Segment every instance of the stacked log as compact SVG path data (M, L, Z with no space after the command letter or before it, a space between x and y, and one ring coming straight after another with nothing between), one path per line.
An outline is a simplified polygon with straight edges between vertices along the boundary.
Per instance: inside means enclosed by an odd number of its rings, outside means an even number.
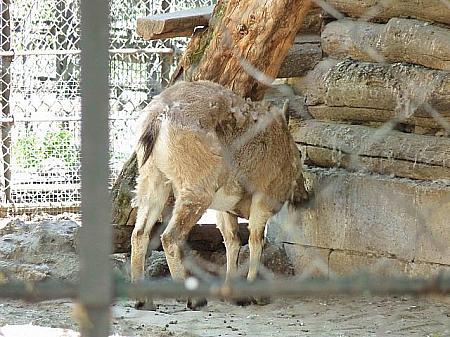
M326 54L338 58L350 57L362 61L372 61L406 62L436 69L450 70L450 42L450 29L437 26L422 21L409 19L392 18L385 24L380 24L362 21L346 20L340 20L329 23L325 28L321 37L323 50Z
M295 123L291 129L295 140L306 157L307 163L322 167L340 167L350 170L357 170L373 172L386 175L393 175L415 179L426 180L450 180L450 138L426 136L392 130L380 132L373 128L359 125L338 124L313 120L309 120L300 125Z
M440 122L433 117L433 113L438 113L444 121L450 122L450 72L423 68L414 65L397 63L393 64L358 62L351 60L340 61L332 59L325 59L304 77L294 82L294 87L297 92L305 96L310 114L317 119L356 122L360 123L369 122L386 122L394 118L405 124L416 125L430 128L440 128Z
M384 22L394 17L416 18L425 21L442 23L450 25L450 8L446 2L441 0L416 0L412 1L404 0L383 2L378 0L326 0L327 3L340 12L348 16L366 21L375 21Z

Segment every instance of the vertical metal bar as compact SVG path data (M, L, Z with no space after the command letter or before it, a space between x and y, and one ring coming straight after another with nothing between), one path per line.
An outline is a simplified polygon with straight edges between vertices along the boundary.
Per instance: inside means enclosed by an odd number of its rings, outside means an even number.
M109 61L108 56L109 34L109 0L81 0L81 67L82 119L82 175L82 229L80 235L80 306L86 315L84 319L80 322L82 335L86 337L103 337L108 336L110 328L110 305L112 301L112 271L109 255L111 253L112 229L110 225L110 199L108 191L109 162L108 117L109 104L108 87L108 77Z
M3 124L1 128L2 146L3 170L3 175L5 186L4 192L6 201L12 204L11 193L11 124ZM11 117L10 104L10 86L11 82L10 73L10 67L12 60L12 56L3 56L1 60L1 101L2 117ZM11 51L11 37L10 0L3 0L1 8L2 11L1 16L1 36L0 38L2 51Z
M173 55L164 55L162 54L158 57L160 57L161 63L161 83L162 89L165 89L168 85L170 81L170 69L171 65L173 62ZM170 7L170 2L167 0L163 0L161 6L163 13L168 12L168 11ZM170 40L169 40L165 42L164 43L164 47L167 48L171 48L172 46ZM167 77L164 76L166 75Z

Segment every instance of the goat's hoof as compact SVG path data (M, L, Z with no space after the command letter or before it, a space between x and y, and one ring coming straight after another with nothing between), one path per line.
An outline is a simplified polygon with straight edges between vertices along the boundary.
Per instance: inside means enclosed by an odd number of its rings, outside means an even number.
M187 301L187 308L191 309L192 310L197 310L207 305L207 301L206 298L196 298L192 299L190 297Z
M156 310L157 308L155 304L154 304L152 300L137 300L135 303L135 309L139 310L152 311Z
M256 304L256 302L254 298L250 296L245 296L247 297L242 297L235 299L232 300L232 303L239 306L248 306L254 304Z
M255 304L263 306L263 305L267 305L271 303L271 298L268 296L259 296L261 297L256 297L254 298Z
M271 303L271 301L270 297L266 296L257 297L247 296L248 297L243 297L233 300L232 303L239 306L246 306L254 304L257 305L266 305L270 303Z

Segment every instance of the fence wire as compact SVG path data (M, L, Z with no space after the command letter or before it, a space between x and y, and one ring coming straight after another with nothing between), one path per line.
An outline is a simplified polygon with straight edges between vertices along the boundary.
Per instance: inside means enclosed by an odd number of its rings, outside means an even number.
M11 4L11 31L2 29L2 51L13 52L2 56L3 183L1 203L35 205L61 203L75 204L80 201L80 131L79 54L70 52L79 50L79 3L74 1L17 2ZM353 277L341 277L342 272L329 265L331 250L324 246L308 246L304 239L307 229L298 227L311 212L290 217L284 208L274 219L284 245L295 245L311 251L305 268L291 280L277 280L269 269L259 266L267 279L250 284L241 282L223 284L222 277L212 277L200 268L199 259L192 257L190 248L184 245L185 261L193 275L183 283L163 281L147 282L131 285L123 280L115 281L114 296L171 298L181 296L203 296L228 299L237 297L266 295L294 297L321 294L414 294L450 294L450 280L447 273L435 273L433 268L448 267L446 262L430 264L431 278L388 277L380 278L349 266L357 275ZM111 13L110 48L117 52L110 52L110 115L110 153L111 180L115 179L125 160L129 158L134 144L124 140L137 129L136 117L162 89L176 63L179 49L183 48L185 40L144 43L134 34L134 19L150 14L187 8L210 3L154 1L131 2L113 1L110 6ZM433 101L436 89L441 83L412 81L403 80L401 87L392 87L393 116L369 123L374 128L357 143L352 142L351 129L343 131L349 134L349 140L340 147L336 143L328 148L337 163L323 170L306 158L309 171L325 177L314 183L314 197L305 208L313 208L322 200L332 200L335 195L345 193L332 176L344 168L356 176L366 174L373 169L365 162L367 150L381 146L380 153L387 159L386 168L393 157L387 144L393 130L400 130L406 134L416 131L444 138L449 136L449 124L445 109L449 102ZM417 227L415 239L422 238L430 247L416 247L448 254L448 245L429 224L433 216L449 215L450 193L421 208L401 192L391 196L384 207L393 211L392 217L407 218ZM79 286L70 283L50 282L33 285L17 283L0 286L0 297L33 300L53 299L63 297L78 298ZM414 257L408 260L410 245L400 245L395 252L384 252L371 263L371 272L392 277L389 268L395 260L406 265L414 263ZM350 37L359 35L357 23L367 23L395 4L387 0L375 4L354 20L347 33ZM242 68L285 98L291 99L285 84L280 87L275 80L260 72L246 60L241 59ZM362 48L371 63L383 67L392 64L374 42L368 41ZM322 8L326 23L349 18L335 6L339 1L316 1L316 5ZM265 118L232 144L239 148L268 126L271 121ZM426 130L410 129L406 120L425 111L433 126ZM448 178L426 181L400 176L401 181L419 186L450 188ZM357 60L336 60L336 67L355 69ZM373 179L391 179L394 173L386 173L381 169L372 174ZM301 87L314 87L318 78L305 75ZM344 249L358 255L352 241ZM375 233L379 228L374 225L374 233L367 234L381 237L390 231ZM300 142L300 149L305 156L309 144ZM435 71L440 76L448 76L448 68ZM420 165L420 153L408 160ZM249 181L242 181L242 185L250 191L254 189ZM446 238L447 223L442 222L442 236ZM67 54L51 53L47 50L66 50ZM160 52L144 52L145 48L158 48ZM317 98L306 94L306 103ZM131 47L142 51L124 51ZM2 21L9 20L7 15L2 15ZM328 69L324 76L333 76ZM318 274L324 278L310 279ZM371 214L375 224L377 214ZM394 67L404 67L395 62ZM31 52L20 55L23 50ZM40 54L32 51L47 51ZM422 69L414 64L413 69ZM342 48L353 48L344 44ZM346 209L343 213L354 211Z
M22 210L41 209L54 213L78 210L80 202L80 126L81 120L80 97L80 0L19 1L2 1L0 10L2 14L1 52L2 68L1 86L2 90L2 112L0 121L3 134L0 206L7 214L14 215ZM135 32L136 18L148 15L203 5L210 5L209 1L110 1L110 83L110 106L111 150L110 167L112 184L133 147L131 135L135 129L135 120L150 101L165 86L176 63L179 53L186 43L186 38L148 42L138 38Z

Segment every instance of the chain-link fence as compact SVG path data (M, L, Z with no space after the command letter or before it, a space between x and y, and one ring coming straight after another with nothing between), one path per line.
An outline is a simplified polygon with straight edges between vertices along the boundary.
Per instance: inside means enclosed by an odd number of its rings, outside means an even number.
M171 255L179 257L192 275L183 283L158 281L130 284L119 280L114 286L105 281L105 290L98 287L105 274L100 274L100 265L109 274L109 267L93 258L102 253L103 262L107 260L108 236L90 222L103 210L95 210L96 204L85 215L81 254L87 269L82 270L82 286L58 282L51 282L30 286L23 283L0 287L0 296L33 300L79 297L95 323L103 321L102 329L106 329L109 302L113 296L140 298L208 297L229 299L255 296L292 297L330 294L411 295L431 294L448 295L450 290L449 278L450 254L448 242L450 192L449 187L449 82L448 44L450 36L449 1L433 1L431 9L418 2L373 1L361 2L315 0L314 12L319 18L317 35L296 38L294 52L287 56L293 61L308 57L313 60L307 68L290 79L273 84L273 79L258 71L244 58L239 59L242 68L269 87L271 95L300 104L288 108L303 118L299 123L292 118L291 131L305 161L305 176L314 193L309 203L294 216L283 208L266 234L267 238L283 243L295 265L297 274L295 278L279 280L264 266L259 266L265 281L223 283L223 269L218 278L211 276L201 268L206 264L175 236L183 231L172 231L175 248ZM135 116L164 85L164 68L172 69L173 60L164 62L178 53L166 49L178 50L173 41L149 46L134 38L134 23L113 19L110 58L111 152L112 172L118 172L134 145L123 141L128 136L122 129L136 131ZM66 168L79 160L78 118L72 118L70 104L62 99L54 108L60 112L59 118L37 122L59 124L61 129L45 129L41 136L24 141L22 154L13 147L22 142L14 136L14 129L21 123L32 131L38 129L30 116L15 117L8 108L3 110L4 128L4 181L14 181L14 164L39 168L43 183L68 184L61 176L70 177L70 184L79 184L78 174L64 173ZM255 113L251 126L237 139L232 140L231 152L244 146L273 122L270 114L261 118ZM129 7L111 6L111 15L122 11L142 16L153 11L142 4L142 8L134 3ZM11 184L4 187L5 203L18 194ZM244 175L239 182L247 193L254 193L254 186ZM76 97L76 86L67 85L62 92ZM4 56L1 69L14 69L8 56ZM28 95L37 95L42 100L47 96L35 86ZM12 103L13 89L1 92ZM447 322L442 328L442 336L450 334L450 327ZM35 82L43 86L53 82L46 78ZM154 8L180 9L163 3ZM14 82L7 75L3 75L3 83ZM160 48L159 53L145 52L149 48ZM12 30L3 29L3 36L13 35ZM61 116L62 107L66 107L70 115ZM52 152L57 142L66 144ZM230 159L224 164L232 167L236 164ZM422 48L426 36L432 41ZM246 35L246 27L241 25L241 34ZM86 188L87 193L91 198L95 192ZM392 276L404 271L408 276ZM235 256L226 263L237 263ZM53 108L53 103L38 103ZM96 312L104 316L96 321ZM341 277L354 271L355 276ZM90 323L82 319L85 329ZM54 169L43 170L46 164ZM286 78L290 70L283 69ZM317 20L310 17L313 26Z
M80 26L79 1L73 0L47 1L3 1L1 9L2 19L1 47L2 69L2 166L0 200L2 209L10 213L23 209L45 209L54 213L77 209L80 201L80 124L81 120L80 99L80 50L79 46ZM185 39L181 39L147 42L137 38L135 32L136 18L151 14L210 4L209 2L141 1L111 1L110 56L110 71L111 181L115 179L123 163L132 151L132 136L136 118L153 96L159 93L169 78L179 53L185 44Z

